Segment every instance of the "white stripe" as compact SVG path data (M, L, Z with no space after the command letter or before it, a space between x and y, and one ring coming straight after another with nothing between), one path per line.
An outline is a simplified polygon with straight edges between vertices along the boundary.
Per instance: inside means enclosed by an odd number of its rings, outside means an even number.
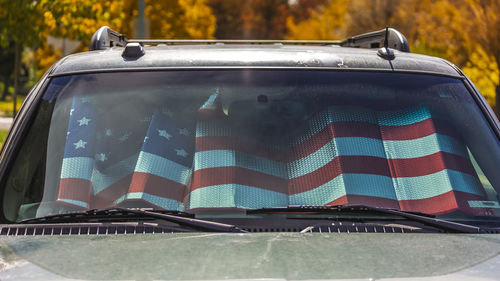
M398 200L413 200L429 198L440 195L453 190L479 195L483 195L481 184L477 178L469 174L447 169L442 171L428 175L416 177L409 177L393 178L394 185L394 189L397 195Z
M439 134L433 134L428 136L416 139L408 140L384 141L385 150L389 159L401 159L416 158L425 156L439 152L446 152L458 155L468 159L464 144L454 138Z
M128 193L115 200L113 204L118 204L128 199L133 200L141 199L145 201L149 202L162 208L168 210L176 210L180 211L184 209L184 207L182 203L178 201L168 198L161 197L147 193L139 192L132 193Z
M208 187L199 188L191 192L189 196L189 209L200 208L216 208L233 207L238 208L251 209L267 207L284 206L288 206L288 195L255 187L236 184L224 184L226 185L206 186Z
M195 153L194 169L197 170L209 168L224 167L239 167L244 168L286 179L288 178L286 163L279 162L245 153L237 151L227 150L213 150L209 151L203 151Z
M64 199L58 198L57 201L59 201L74 205L79 206L84 208L88 208L88 203L76 200L68 199Z
M62 162L61 175L60 179L69 178L74 178L85 179L90 181L91 179L93 169L95 160L93 158L85 157L74 157L70 158L64 158Z
M187 185L192 173L192 169L167 159L147 152L141 151L134 171L152 174L161 177L171 180L184 185Z

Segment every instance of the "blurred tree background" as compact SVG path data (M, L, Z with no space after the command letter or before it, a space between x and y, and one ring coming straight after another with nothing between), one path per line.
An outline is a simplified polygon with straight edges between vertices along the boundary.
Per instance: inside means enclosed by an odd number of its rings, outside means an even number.
M490 104L500 113L500 88L499 84L500 46L500 1L491 0L184 0L145 0L146 37L153 38L188 39L303 39L326 40L343 39L351 35L382 29L386 26L394 27L407 36L412 52L443 57L459 66L471 78ZM106 25L125 34L130 38L136 37L139 0L90 1L78 0L0 0L0 100L11 99L12 93L26 94L28 90L55 61L68 54L87 50L92 34L101 26ZM16 85L16 73L19 78Z

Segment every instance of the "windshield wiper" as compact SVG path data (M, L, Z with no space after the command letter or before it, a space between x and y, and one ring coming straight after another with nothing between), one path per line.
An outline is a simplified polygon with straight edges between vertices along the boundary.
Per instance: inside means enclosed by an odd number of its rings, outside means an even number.
M393 209L375 207L364 205L337 205L335 206L299 206L277 207L248 210L247 214L316 214L329 214L343 212L355 212L360 213L395 215L411 221L418 222L423 224L450 232L457 233L484 233L485 231L478 227L440 219L437 218L433 215L416 212L409 212Z
M224 232L243 233L244 231L233 225L226 224L205 220L195 219L193 214L178 211L160 210L128 209L126 208L115 207L114 208L102 209L95 209L81 212L77 212L55 215L51 215L43 217L24 220L18 223L22 224L59 223L69 223L77 221L100 221L119 218L124 218L128 219L133 218L146 218L157 219L196 229L199 230L211 232Z

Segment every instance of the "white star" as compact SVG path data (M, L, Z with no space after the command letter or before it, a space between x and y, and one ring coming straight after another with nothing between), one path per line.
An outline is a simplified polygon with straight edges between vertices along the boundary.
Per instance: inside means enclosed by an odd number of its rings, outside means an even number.
M181 149L180 150L176 149L175 150L177 155L184 157L187 157L188 154L185 150Z
M86 96L84 97L82 97L81 100L82 103L86 103L90 102L90 98Z
M95 157L97 161L103 162L107 160L107 158L105 154L103 153L98 153L100 154L96 154Z
M105 134L107 136L112 136L112 133L111 129L106 129Z
M86 119L88 118L84 117L81 119L76 121L79 122L79 126L86 125L88 125L89 121L91 121L91 119Z
M75 110L74 108L71 108L70 113L70 117L72 115Z
M75 149L84 148L86 147L84 146L88 143L82 140L77 141L79 142L74 143L75 147Z
M182 135L189 136L190 133L189 132L186 128L182 128L184 129L179 129L179 134Z
M173 117L173 113L166 108L163 108L162 111L162 113L170 117L171 118Z
M173 136L169 134L165 131L167 130L161 130L157 129L157 130L159 134L159 136L165 137L167 140L171 140L169 139Z
M120 142L123 142L127 140L131 134L132 133L127 133L123 135L119 138Z

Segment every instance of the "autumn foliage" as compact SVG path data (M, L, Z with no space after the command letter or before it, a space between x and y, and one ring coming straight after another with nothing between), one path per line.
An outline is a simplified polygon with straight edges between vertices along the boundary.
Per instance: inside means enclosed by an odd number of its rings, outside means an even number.
M395 27L406 35L411 45L412 52L440 56L458 65L475 83L491 105L500 104L499 70L500 60L500 1L482 0L272 0L145 0L145 14L150 38L193 39L209 38L230 39L343 39L351 35L382 29L386 26ZM100 26L107 25L133 38L138 10L138 0L89 1L79 0L0 0L0 45L4 50L0 55L15 42L21 42L26 50L35 50L36 67L41 73L61 56L61 51L52 49L46 42L48 36L78 40L82 45L76 50L85 51L92 35Z

